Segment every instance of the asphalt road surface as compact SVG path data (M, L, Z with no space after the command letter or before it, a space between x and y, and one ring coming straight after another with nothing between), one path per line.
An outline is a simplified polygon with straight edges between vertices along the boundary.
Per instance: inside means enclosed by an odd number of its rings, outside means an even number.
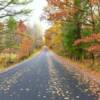
M88 89L88 85L84 84L79 84L79 81L73 77L75 76L75 75L69 71L64 68L62 64L60 64L57 60L56 61L48 50L43 50L41 53L28 60L21 63L17 65L13 68L6 72L0 74L0 100L99 100L98 96L95 95L89 91L87 91Z

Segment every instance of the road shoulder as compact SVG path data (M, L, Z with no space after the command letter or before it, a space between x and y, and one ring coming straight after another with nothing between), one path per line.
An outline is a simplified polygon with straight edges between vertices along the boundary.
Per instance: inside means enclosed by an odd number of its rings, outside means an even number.
M75 72L77 74L77 78L78 78L83 81L87 83L89 83L90 87L93 92L95 92L99 91L99 96L100 94L100 73L93 71L89 70L91 69L85 68L85 69L76 63L68 59L58 55L51 51L51 54L54 59L63 65L63 67L70 71Z
M5 70L0 71L0 74L7 72L10 70L11 70L24 63L28 61L34 57L38 56L39 55L41 51L39 51L33 54L29 57L28 58L23 60L18 63L12 65L7 68L3 69Z

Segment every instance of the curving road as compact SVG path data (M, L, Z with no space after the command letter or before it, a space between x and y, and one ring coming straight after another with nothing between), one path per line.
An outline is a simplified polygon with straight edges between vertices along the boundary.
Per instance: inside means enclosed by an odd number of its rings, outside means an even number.
M34 57L30 59L19 64L15 67L6 72L0 74L0 100L99 100L99 98L95 95L94 95L89 91L87 91L88 85L83 84L79 84L79 81L73 77L76 75L65 69L64 68L59 62L55 60L49 51L44 49L41 53Z

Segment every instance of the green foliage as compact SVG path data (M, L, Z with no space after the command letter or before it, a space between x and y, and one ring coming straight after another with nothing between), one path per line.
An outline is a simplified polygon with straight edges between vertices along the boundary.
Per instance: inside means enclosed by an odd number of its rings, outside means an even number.
M67 53L69 55L74 57L74 56L78 58L81 56L81 53L78 49L82 47L78 47L74 45L74 41L76 40L77 36L76 31L77 33L77 28L75 24L73 23L65 23L63 27L62 38L63 45L65 49L65 50Z
M5 48L17 48L18 46L17 42L16 41L16 34L15 34L17 23L15 19L13 18L15 17L9 17L7 21L7 26L4 34L5 34L4 40Z
M15 4L24 4L32 2L34 0L12 0L12 3Z
M15 18L11 16L11 18L10 16L7 22L7 28L10 33L14 32L16 30L16 26L17 24L15 19L13 19Z
M16 29L16 21L13 17L9 17L8 21L7 19L7 24L5 28L5 30L3 30L0 34L0 51L1 51L7 48L16 48L17 50L18 46L18 42L17 44L16 39L17 37L15 33Z
M81 0L75 0L75 5L80 6L81 2Z
M100 20L98 19L94 22L96 22L96 32L100 32Z
M81 34L82 32L82 36L88 36L92 34L92 30L87 28L83 29L82 28Z

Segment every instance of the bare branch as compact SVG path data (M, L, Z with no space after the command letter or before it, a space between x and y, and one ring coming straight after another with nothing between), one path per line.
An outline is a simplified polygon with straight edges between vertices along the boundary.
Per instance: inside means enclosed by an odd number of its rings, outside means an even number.
M9 11L5 14L2 14L0 17L1 18L7 17L10 16L15 16L20 14L24 15L32 11L30 10L29 10L25 9L27 10L22 10L13 12L13 13Z
M1 18L9 16L15 16L19 14L23 14L21 15L26 14L27 14L31 12L32 11L28 9L24 10L24 8L22 8L14 10L15 7L21 5L26 5L32 2L34 0L28 0L20 2L19 2L16 0L10 0L9 2L5 3L4 1L0 1L0 12L1 10L0 14L0 18ZM3 2L4 2L4 3L3 4Z
M0 8L0 10L2 10L9 6L11 3L12 5L12 1L14 0L12 0L7 3L7 4Z

